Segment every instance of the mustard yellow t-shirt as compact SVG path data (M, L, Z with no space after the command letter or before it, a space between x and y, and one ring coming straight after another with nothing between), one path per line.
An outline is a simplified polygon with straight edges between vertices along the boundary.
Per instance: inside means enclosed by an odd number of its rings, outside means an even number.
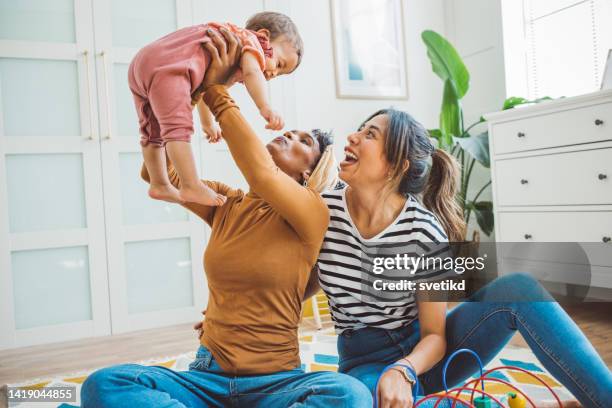
M221 208L186 203L186 208L199 216L211 226L211 236L204 254L204 264L210 295L200 343L208 348L221 367L229 374L240 375L264 374L293 369L300 365L297 332L305 288L322 243L329 219L327 207L317 192L302 186L278 168L223 86L215 86L206 90L204 99L219 123L234 160L249 184L250 191L246 193L218 182L204 181L214 190L229 197ZM168 169L171 182L178 187L181 181L170 163ZM143 178L148 179L148 175L143 165Z

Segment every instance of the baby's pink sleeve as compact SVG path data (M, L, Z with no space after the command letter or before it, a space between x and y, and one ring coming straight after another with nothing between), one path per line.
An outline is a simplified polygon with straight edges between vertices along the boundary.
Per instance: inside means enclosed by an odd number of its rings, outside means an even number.
M241 38L243 46L242 50L243 54L246 52L252 52L256 57L262 72L265 68L265 55L260 43L256 36L245 29L242 33Z
M151 107L160 127L160 135L164 142L164 144L169 141L183 141L190 142L194 130L193 125L191 98L191 84L189 78L183 73L178 72L183 70L177 70L177 72L166 72L156 74L151 83L148 96Z

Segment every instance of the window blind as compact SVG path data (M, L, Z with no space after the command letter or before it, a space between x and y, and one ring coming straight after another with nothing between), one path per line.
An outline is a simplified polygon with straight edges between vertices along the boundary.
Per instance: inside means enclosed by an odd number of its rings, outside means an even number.
M612 33L610 29L612 22L612 0L524 0L525 36L528 90L530 98L570 96L592 92L599 89L608 51L612 46Z

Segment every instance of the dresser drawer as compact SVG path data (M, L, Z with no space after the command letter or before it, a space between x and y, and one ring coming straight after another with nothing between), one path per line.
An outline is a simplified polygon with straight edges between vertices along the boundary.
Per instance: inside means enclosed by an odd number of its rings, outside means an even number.
M493 124L491 129L495 154L499 154L532 150L610 140L612 140L612 103L607 103L554 113L508 122Z
M495 161L495 168L497 203L500 206L561 205L612 204L612 148L602 149Z
M612 211L600 212L560 212L498 213L499 235L497 241L502 243L500 247L502 251L501 257L581 265L587 263L593 266L612 267ZM523 247L517 246L513 247L511 243L522 243L535 243ZM585 263L585 254L588 259Z
M586 242L601 243L608 240L603 238L612 237L612 211L590 212L566 212L498 212L498 219L500 235L497 240L501 242L522 242L526 241L537 242ZM609 249L612 253L612 242L609 242Z

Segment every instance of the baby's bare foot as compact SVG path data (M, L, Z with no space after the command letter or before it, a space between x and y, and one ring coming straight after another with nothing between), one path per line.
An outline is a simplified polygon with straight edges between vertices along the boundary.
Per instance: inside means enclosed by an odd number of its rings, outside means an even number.
M180 198L187 202L197 203L209 206L222 206L226 201L226 197L217 193L203 183L192 186L182 186L180 192Z
M183 202L180 197L179 192L175 187L170 184L163 184L155 185L151 184L148 193L151 198L168 202L175 203L179 203L179 204Z

